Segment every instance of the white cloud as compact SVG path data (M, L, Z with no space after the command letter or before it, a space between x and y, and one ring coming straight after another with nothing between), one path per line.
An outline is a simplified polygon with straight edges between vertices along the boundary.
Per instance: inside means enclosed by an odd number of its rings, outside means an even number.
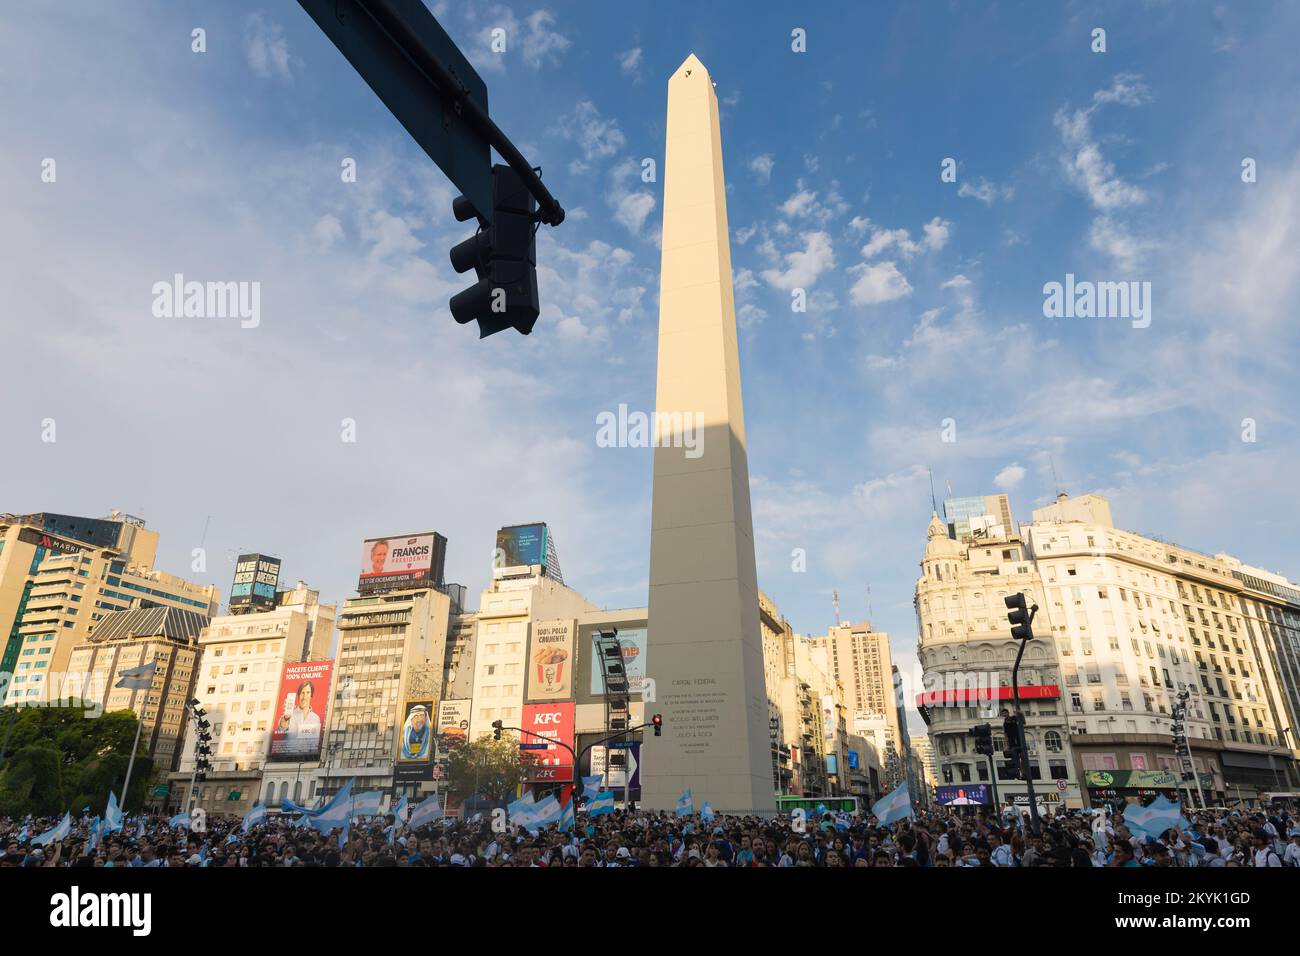
M1091 247L1109 257L1120 269L1131 273L1143 264L1147 255L1154 247L1154 243L1136 236L1110 216L1102 215L1094 219L1089 232L1089 243Z
M817 194L807 190L800 190L789 197L779 208L783 216L794 218L803 214L813 207Z
M958 190L958 196L964 198L972 198L991 206L998 198L1009 199L1014 195L1014 189L1010 187L999 187L982 176L976 184L966 180L960 184Z
M629 157L610 171L610 189L605 199L614 212L615 220L634 235L639 235L646 220L656 207L657 201L651 193L639 189L640 179L640 166Z
M813 285L821 274L835 265L832 242L828 234L820 231L811 231L799 234L805 247L785 254L782 258L787 267L784 271L779 269L764 270L761 275L771 286L788 291L797 288L807 289Z
M1026 475L1026 469L1018 464L1013 464L1007 466L997 473L993 480L995 487L1004 492L1014 491Z
M264 79L277 78L292 82L291 61L287 40L280 25L267 20L260 11L247 16L244 25L243 46L246 60L255 74Z
M962 290L967 288L973 283L963 274L958 274L941 284L941 288L948 289Z
M934 251L941 250L946 244L950 235L951 223L937 216L923 226L924 238L923 244L927 250Z
M857 278L850 290L850 300L859 305L875 305L903 298L911 294L913 289L905 277L901 274L893 260L874 263L863 263L850 268L850 272L856 274Z
M771 154L763 154L752 159L749 165L750 170L753 171L761 182L766 183L770 181L773 168L774 168L774 160Z
M589 100L582 100L575 107L572 113L561 119L558 128L565 139L577 142L586 161L607 159L624 147L626 140L615 120L603 118L595 105Z
M628 76L636 80L641 79L641 67L643 56L642 48L636 47L618 54L617 58L623 75Z
M342 225L338 218L332 214L326 214L319 219L313 228L312 233L313 238L320 249L328 249L336 242L343 238L344 232Z

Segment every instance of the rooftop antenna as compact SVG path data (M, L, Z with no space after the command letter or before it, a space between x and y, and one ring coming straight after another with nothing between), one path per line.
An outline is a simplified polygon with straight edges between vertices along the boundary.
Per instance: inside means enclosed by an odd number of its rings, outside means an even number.
M835 614L835 619L837 628L840 624L840 607L838 593L837 589L832 591L832 603Z
M867 593L868 615L869 620L874 617L871 600L871 587L868 582L866 589Z
M929 474L930 488L931 492L932 506L933 513L937 514L938 511L933 478L933 473L931 468L927 466L927 470Z
M1054 458L1049 452L1049 461L1051 468L1054 484L1056 497L1059 499L1062 492L1054 462Z

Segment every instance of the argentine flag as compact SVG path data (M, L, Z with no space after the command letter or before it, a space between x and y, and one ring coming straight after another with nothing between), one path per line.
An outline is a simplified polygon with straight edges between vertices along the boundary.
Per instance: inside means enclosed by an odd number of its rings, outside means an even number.
M408 798L404 794L392 812L396 818L396 825L401 826L405 826L409 812Z
M586 805L586 812L592 817L600 815L611 814L614 810L615 795L613 791L601 791L591 798Z
M583 789L583 797L587 799L593 798L600 792L603 779L603 774L597 774L595 775L582 777Z
M710 803L706 801L701 808L700 814L703 821L707 823L712 823L716 816L715 812Z
M436 793L431 795L411 809L406 826L413 830L436 822L443 818L443 811Z
M313 826L323 835L327 835L334 829L343 827L350 821L352 802L352 789L355 779L350 779L321 809L311 814L309 818Z
M244 815L242 825L242 832L247 834L254 826L265 822L267 815L265 804L259 803L255 805Z
M909 817L913 815L907 783L903 783L893 791L875 803L872 807L872 814L878 818L880 825L887 825Z
M97 815L89 830L89 835L86 846L86 853L92 853L99 842L102 825L101 820Z
M1189 828L1189 823L1182 817L1180 804L1168 800L1163 796L1159 796L1146 807L1130 806L1125 808L1123 814L1124 822L1134 835L1145 838L1158 839L1162 833L1173 827Z
M110 790L104 817L104 832L109 833L122 830L124 821L124 817L114 793Z
M189 814L183 811L174 815L169 821L169 826L176 828L189 828L191 825L191 818Z
M352 816L354 820L358 818L378 815L382 804L383 795L382 791L370 791L356 797L352 811Z
M688 787L676 801L675 812L676 816L686 816L692 814L694 811L693 797L690 789Z
M115 688L134 690L146 690L151 688L157 665L157 659L148 664L139 666L121 671L119 681L115 684Z
M53 841L60 841L66 838L71 829L71 821L70 812L66 812L59 824L47 831L31 839L31 846L44 846Z
M576 800L570 799L568 803L565 805L559 821L559 827L560 831L565 832L572 831L575 827L575 812L574 807Z
M524 825L531 831L543 828L553 823L559 823L564 811L554 795L549 795L541 801L537 802L531 812L529 822Z
M509 821L514 825L523 825L536 801L531 791L508 804L506 808Z

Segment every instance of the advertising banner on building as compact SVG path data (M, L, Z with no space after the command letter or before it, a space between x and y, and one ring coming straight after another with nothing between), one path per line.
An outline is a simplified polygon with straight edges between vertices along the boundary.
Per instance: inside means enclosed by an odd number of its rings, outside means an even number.
M936 788L936 801L943 806L986 805L991 802L989 786L984 784L965 784L953 786L940 786Z
M436 731L444 749L468 742L472 700L468 699L445 699L439 703Z
M550 740L559 741L572 749L575 737L575 704L570 701L547 704L524 704L521 728L526 732L519 737L522 744L538 744ZM549 744L545 749L529 750L535 760L529 778L535 782L551 781L567 782L572 780L573 774L572 757L568 749Z
M251 607L270 608L275 607L275 598L281 567L280 559L254 553L238 556L229 602L229 607Z
M836 717L834 699L833 695L824 695L821 700L825 739L829 741L834 737L836 726Z
M278 709L271 732L268 761L319 761L331 687L333 660L305 662L289 662L284 665L279 688Z
M1124 771L1120 770L1100 771L1085 771L1085 784L1091 788L1122 788L1177 789L1180 785L1179 777L1175 772L1160 770L1140 770Z
M411 535L369 539L364 542L358 590L366 594L401 588L416 587L441 583L445 556L446 539L433 531Z
M534 565L547 565L547 528L544 522L500 528L497 533L494 566L498 569L512 569Z
M647 629L643 627L637 628L627 628L619 627L617 631L622 653L624 670L627 676L631 694L640 695L643 689L646 667ZM594 651L594 641L599 629L591 635L592 650L591 656L591 686L593 695L603 695L605 691L602 668L598 655Z
M590 751L590 773L603 775L603 789L620 790L626 786L634 790L640 788L640 742L632 742L627 749L609 751L605 745L593 746ZM628 777L629 771L631 775L630 781Z
M572 697L572 679L575 620L540 621L533 624L529 659L526 700L560 700Z
M399 782L431 780L435 748L434 725L434 702L430 699L407 699L403 704L401 729L399 730L394 779Z

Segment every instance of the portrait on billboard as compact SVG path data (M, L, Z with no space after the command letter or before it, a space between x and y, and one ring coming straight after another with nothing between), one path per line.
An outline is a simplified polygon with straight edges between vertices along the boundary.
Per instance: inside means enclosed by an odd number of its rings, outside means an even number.
M399 760L408 761L426 761L431 759L433 740L433 723L431 719L432 701L408 701L400 738Z
M272 729L269 759L304 761L319 759L333 665L332 661L286 663L283 671L279 694L279 711Z

